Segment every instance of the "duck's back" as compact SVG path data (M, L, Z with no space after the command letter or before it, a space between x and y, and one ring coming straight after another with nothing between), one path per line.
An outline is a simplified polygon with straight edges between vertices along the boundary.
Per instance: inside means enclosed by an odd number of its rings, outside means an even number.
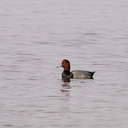
M70 73L72 73L73 79L93 79L93 76L95 72L86 71L80 70L74 70Z

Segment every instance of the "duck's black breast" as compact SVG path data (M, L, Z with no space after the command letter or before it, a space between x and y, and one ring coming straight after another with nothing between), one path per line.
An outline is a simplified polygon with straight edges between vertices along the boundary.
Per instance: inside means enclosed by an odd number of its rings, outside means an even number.
M63 71L62 74L62 78L69 78L69 79L73 77L71 72L69 71Z

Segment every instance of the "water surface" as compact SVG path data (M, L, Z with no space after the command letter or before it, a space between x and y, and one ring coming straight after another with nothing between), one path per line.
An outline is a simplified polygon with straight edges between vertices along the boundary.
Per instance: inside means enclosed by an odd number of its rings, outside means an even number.
M128 60L128 19L127 15L128 9L128 1L124 0L94 0L96 1L88 0L69 0L37 0L21 0L23 1L15 0L1 0L0 9L0 82L0 127L3 128L86 128L127 128L128 124L127 120L128 118L128 78L127 80L128 70L127 66ZM85 70L96 71L95 78L94 80L73 80L69 83L63 83L61 80L61 74L62 70L56 68L64 57L71 61L72 69L81 69ZM62 85L67 84L66 88Z

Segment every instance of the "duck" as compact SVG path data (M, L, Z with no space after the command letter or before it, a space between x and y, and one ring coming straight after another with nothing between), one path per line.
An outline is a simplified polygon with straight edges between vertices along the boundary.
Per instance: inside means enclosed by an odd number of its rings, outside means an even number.
M67 80L72 79L93 79L94 74L95 72L80 70L76 70L70 71L71 67L70 65L70 61L67 59L63 59L61 63L61 67L63 67L64 71L63 69L62 76L63 81L65 79L69 79Z

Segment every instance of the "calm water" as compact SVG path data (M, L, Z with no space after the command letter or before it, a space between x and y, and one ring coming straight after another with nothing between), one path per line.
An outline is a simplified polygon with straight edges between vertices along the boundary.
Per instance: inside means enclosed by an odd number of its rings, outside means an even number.
M128 10L128 0L72 0L1 0L0 9L0 89L0 128L128 128L128 62L128 18L127 14ZM73 80L69 83L63 83L61 80L61 75L62 69L57 69L56 66L59 65L63 58L67 58L71 61L72 69L81 69L85 70L96 71L95 78L94 80ZM62 85L67 84L66 88Z

